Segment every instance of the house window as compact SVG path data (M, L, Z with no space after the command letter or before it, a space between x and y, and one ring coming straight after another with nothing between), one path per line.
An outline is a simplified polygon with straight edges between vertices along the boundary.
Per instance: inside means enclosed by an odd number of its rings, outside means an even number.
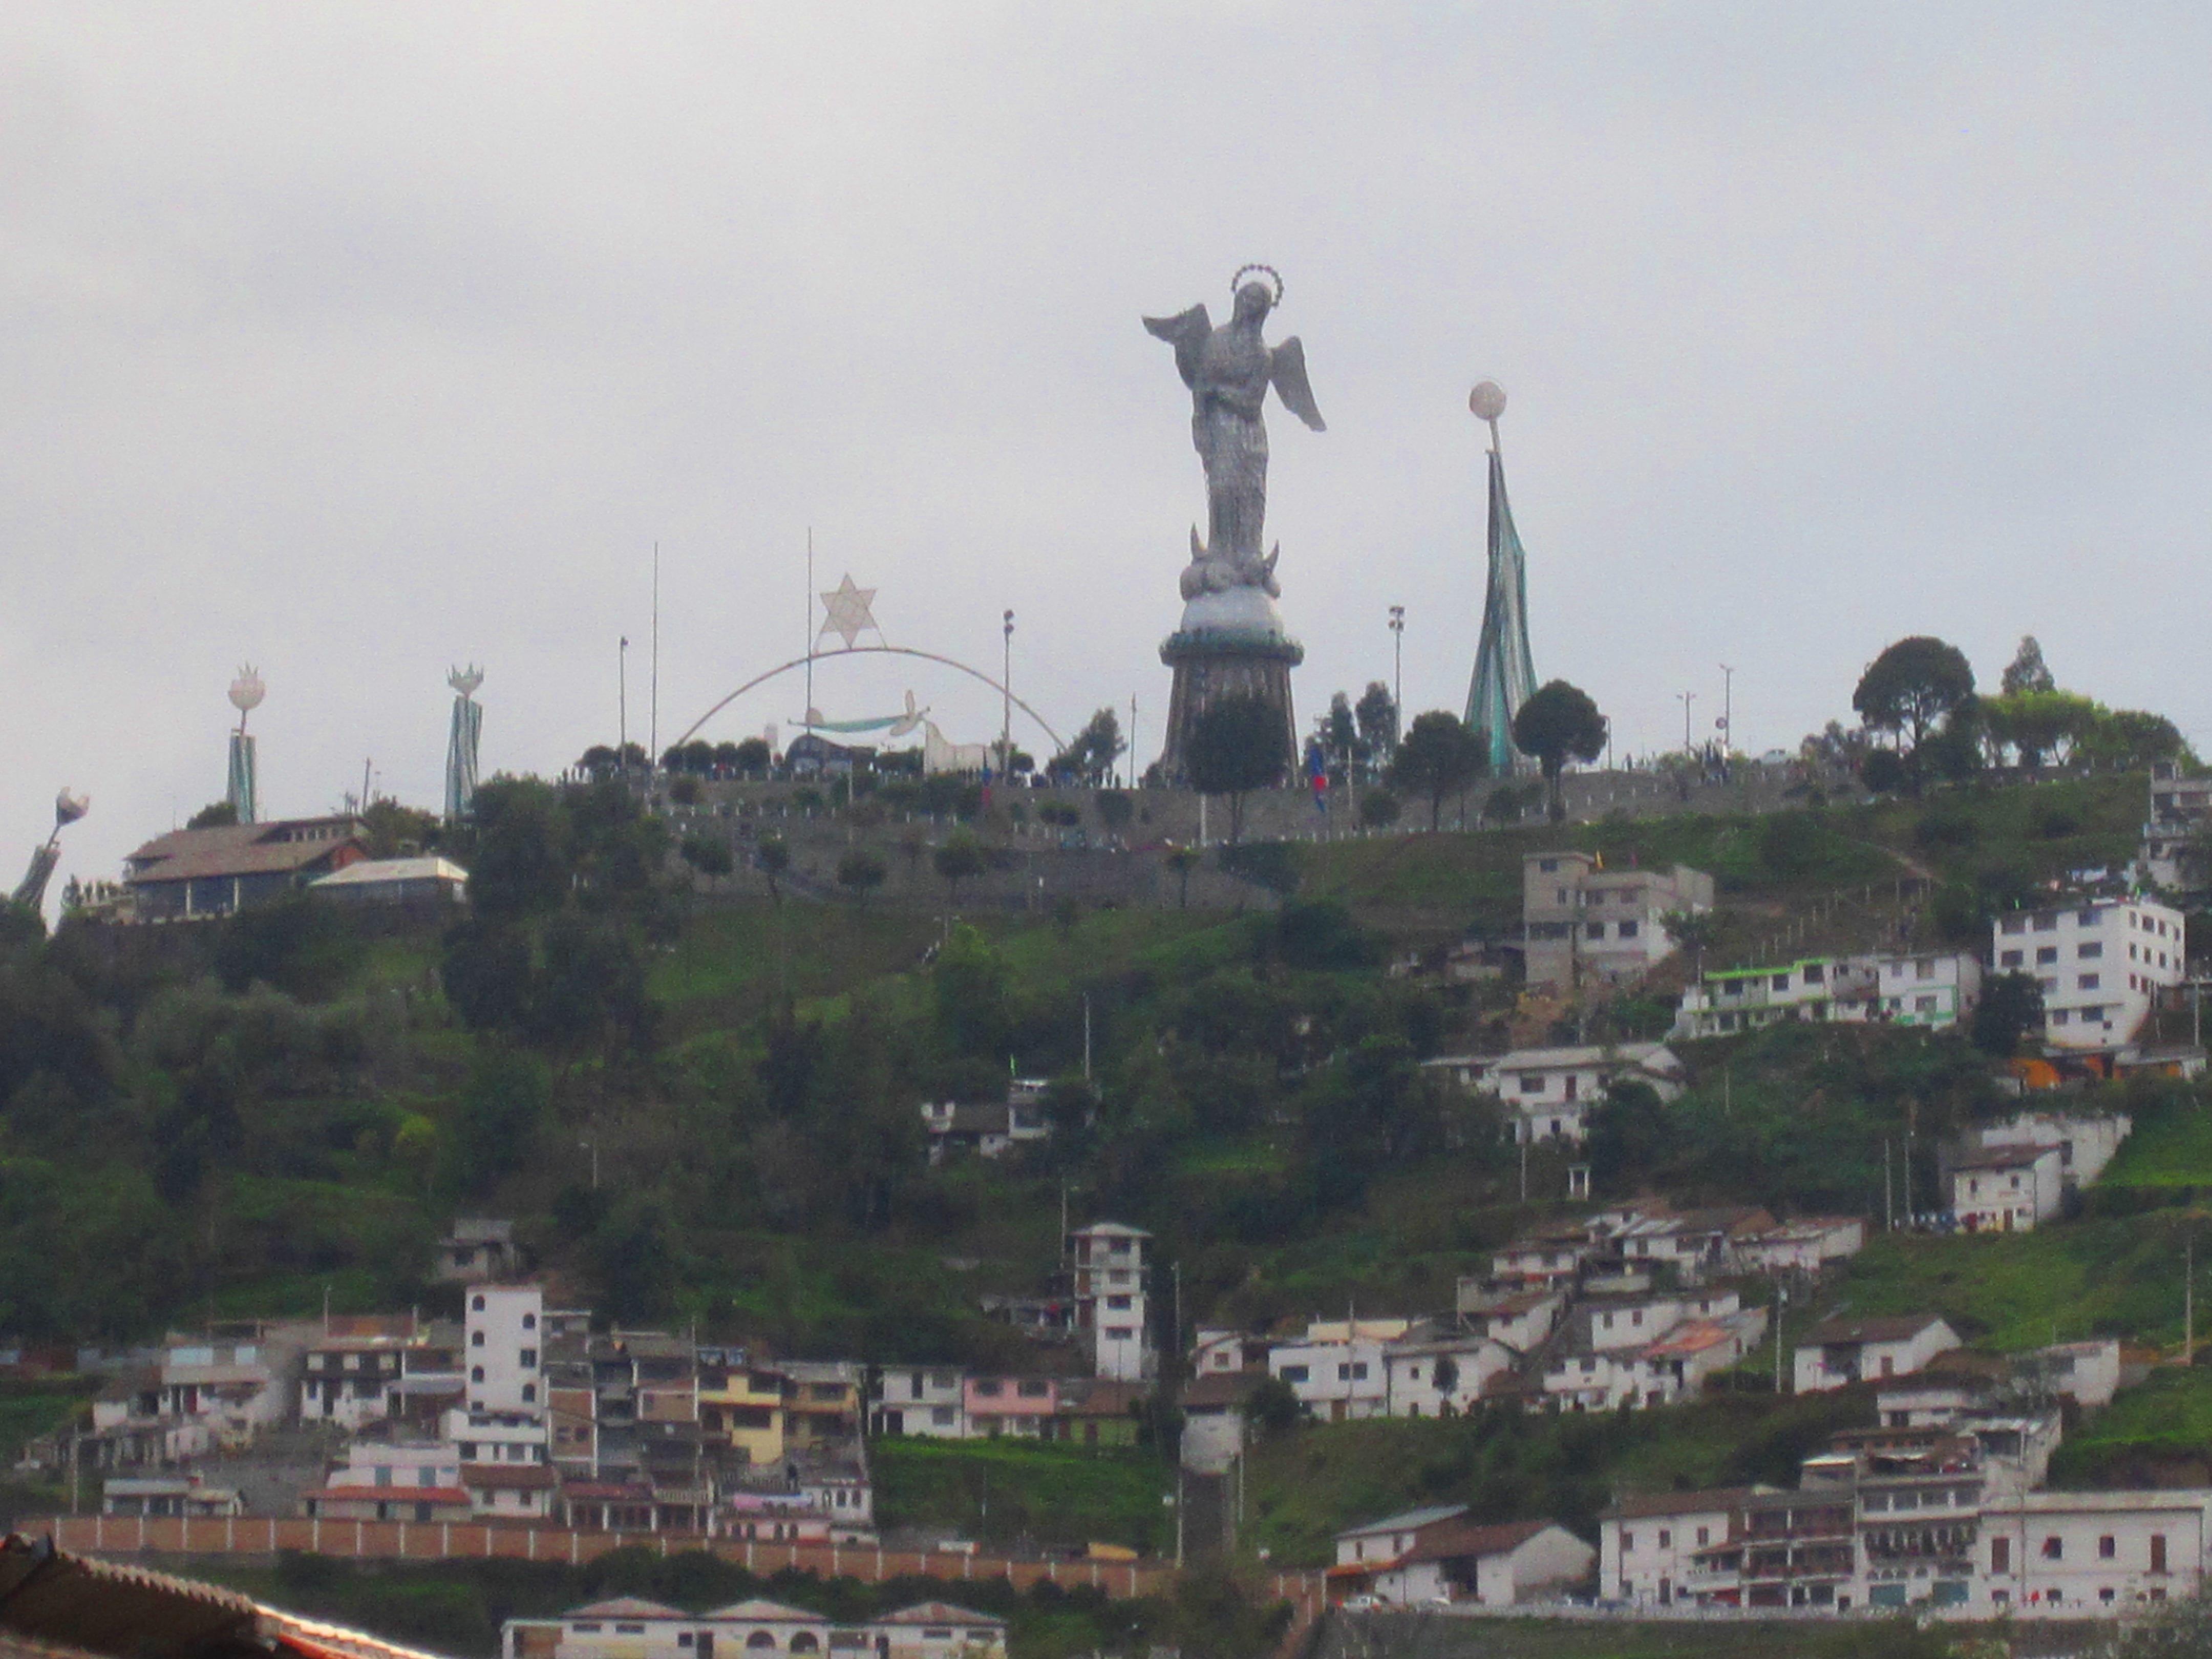
M1543 1083L1540 1074L1524 1073L1520 1076L1520 1091L1526 1095L1541 1092Z
M1826 964L1820 963L1809 963L1805 965L1803 971L1805 980L1808 984L1816 984L1824 982Z
M1920 1013L1933 1013L1938 1011L1939 999L1933 995L1923 995L1915 998L1915 1012Z
M2038 966L2049 965L2056 963L2058 958L2058 951L2057 946L2045 946L2037 948L2036 956L2036 963Z
M2000 966L2009 969L2022 966L2024 959L2024 952L2017 948L2002 951L2000 957Z
M1621 1535L1621 1547L1624 1553L1633 1552L1635 1547L1635 1534L1631 1531L1624 1531Z
M1280 1379L1287 1383L1297 1384L1306 1383L1310 1379L1310 1368L1304 1365L1286 1365L1282 1367L1279 1374Z
M1935 973L1935 965L1932 959L1922 958L1916 963L1916 978L1922 980L1933 979Z
M2094 907L2083 908L2078 912L2076 919L2079 925L2086 928L2096 926L2096 912Z
M1594 921L1586 925L1586 934L1590 940L1602 940L1605 936L1605 924L1601 921Z
M1790 988L1790 975L1785 973L1772 976L1771 988L1776 992L1787 992Z
M2107 1534L2100 1536L2098 1547L2098 1553L2100 1559L2110 1560L2115 1559L2117 1552L2117 1540L2114 1535Z
M1671 1547L1671 1531L1666 1528L1658 1530L1657 1541L1658 1547L1664 1549Z
M2087 941L2077 945L2077 958L2086 960L2100 959L2102 954L2102 941Z
M2058 1535L2049 1535L2044 1540L2041 1551L2042 1558L2047 1560L2060 1560L2063 1559L2063 1540Z
M525 1348L519 1351L519 1364L524 1369L535 1369L538 1362L538 1352L532 1348Z
M2054 914L2036 915L2033 919L2032 923L2034 932L2048 932L2056 930L2057 924L2057 918Z
M477 1330L471 1333L471 1346L476 1347L481 1347L484 1346L486 1340L485 1333L481 1330Z
M1623 939L1631 939L1638 937L1639 923L1634 921L1622 921L1616 925L1619 937Z
M2069 1024L2069 1010L2059 1009L2051 1012L2050 1018L2054 1027Z
M471 1300L471 1308L473 1311L480 1312L484 1311L486 1305L485 1298L483 1295L479 1294L473 1297Z
M2025 920L2018 916L2008 916L2002 919L2001 924L2002 931L2007 934L2019 934L2025 930Z
M471 1368L471 1381L474 1383L482 1384L485 1379L484 1367L478 1365Z
M1696 1543L1698 1547L1702 1548L1709 1544L1710 1527L1700 1526L1696 1529Z
M520 1395L522 1401L526 1404L535 1402L537 1396L536 1384L526 1383L521 1387Z
M2094 973L2077 975L2077 988L2081 990L2092 991L2100 988L2100 975Z

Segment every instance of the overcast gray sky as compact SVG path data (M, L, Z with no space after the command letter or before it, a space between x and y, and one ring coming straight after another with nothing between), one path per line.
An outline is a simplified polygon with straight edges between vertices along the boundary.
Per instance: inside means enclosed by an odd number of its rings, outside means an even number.
M1784 746L1847 708L1858 670L1890 638L1934 631L1962 644L1986 682L2033 630L2063 684L2212 734L2204 638L2212 11L2166 5L1425 4L112 5L18 0L0 14L0 632L11 757L0 824L8 884L65 781L94 796L63 868L91 875L222 791L228 680L251 659L271 688L255 720L269 813L332 808L373 757L382 790L436 804L451 663L484 664L485 768L552 771L615 730L617 637L632 637L631 732L646 727L650 547L664 550L659 735L665 743L736 683L802 650L806 530L824 588L851 570L891 640L994 665L1001 609L1016 610L1015 682L1065 733L1099 704L1139 699L1140 748L1156 753L1188 525L1204 511L1184 391L1138 316L1224 302L1239 264L1279 265L1328 432L1274 416L1272 503L1303 718L1390 668L1387 606L1406 605L1406 699L1414 709L1462 703L1481 605L1481 435L1464 402L1479 377L1508 387L1504 452L1525 542L1536 667L1590 690L1627 749L1680 742L1682 690L1707 732L1732 663L1741 744ZM832 719L887 712L909 686L956 739L995 730L996 698L919 663L825 670L816 699ZM739 703L706 733L735 738L802 712L789 683Z

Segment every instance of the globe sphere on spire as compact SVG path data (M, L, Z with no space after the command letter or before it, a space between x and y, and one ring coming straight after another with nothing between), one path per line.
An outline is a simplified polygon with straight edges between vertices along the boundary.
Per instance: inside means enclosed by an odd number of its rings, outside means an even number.
M1474 386L1469 397L1469 408L1477 417L1487 422L1494 422L1504 413L1507 400L1505 392L1493 381L1485 380Z

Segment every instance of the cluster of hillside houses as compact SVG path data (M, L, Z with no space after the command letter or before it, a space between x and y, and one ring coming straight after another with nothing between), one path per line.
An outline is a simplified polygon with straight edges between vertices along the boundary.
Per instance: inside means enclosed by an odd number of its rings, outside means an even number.
M2044 1001L2044 1042L2053 1048L2134 1060L2136 1041L2157 1000L2185 983L2183 918L2179 909L2146 896L2101 892L2008 913L1993 921L1990 951L1903 951L1813 955L1783 963L1699 971L1682 993L1671 1036L1690 1040L1741 1034L1785 1020L1887 1024L1937 1029L1954 1027L1973 1013L1987 974L2025 973L2036 980ZM1607 869L1597 854L1566 850L1528 854L1523 860L1522 924L1515 944L1528 985L1565 988L1636 981L1676 952L1680 919L1711 912L1716 888L1710 875L1679 866L1668 870ZM2154 790L2154 811L2185 817L2212 797L2212 781L2167 782ZM2153 872L2174 864L2170 849L2164 863L2146 860ZM2146 848L2168 845L2146 830Z
M221 1479L226 1455L247 1454L277 1431L319 1431L320 1462L276 1500L293 1513L331 1520L436 1522L468 1520L799 1542L868 1542L878 1537L866 1439L871 1433L983 1438L1012 1436L1099 1446L1133 1443L1157 1370L1146 1282L1148 1234L1109 1222L1071 1232L1070 1335L1091 1368L1088 1376L980 1376L950 1369L776 1358L657 1330L594 1330L587 1312L549 1304L544 1285L509 1280L518 1261L505 1223L462 1222L443 1246L440 1271L463 1286L460 1321L425 1320L414 1314L234 1323L175 1336L112 1375L93 1403L91 1425L32 1443L26 1462L48 1473L100 1477L103 1514L186 1516L240 1515L272 1500Z

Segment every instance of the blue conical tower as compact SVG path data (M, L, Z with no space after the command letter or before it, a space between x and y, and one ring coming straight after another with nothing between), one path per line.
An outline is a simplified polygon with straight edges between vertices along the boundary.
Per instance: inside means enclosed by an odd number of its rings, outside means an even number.
M1484 381L1470 395L1470 409L1490 426L1486 599L1465 718L1469 727L1486 738L1488 764L1493 775L1509 773L1526 764L1511 742L1510 721L1536 688L1527 626L1525 555L1510 510L1496 422L1505 404L1505 393L1492 382Z

